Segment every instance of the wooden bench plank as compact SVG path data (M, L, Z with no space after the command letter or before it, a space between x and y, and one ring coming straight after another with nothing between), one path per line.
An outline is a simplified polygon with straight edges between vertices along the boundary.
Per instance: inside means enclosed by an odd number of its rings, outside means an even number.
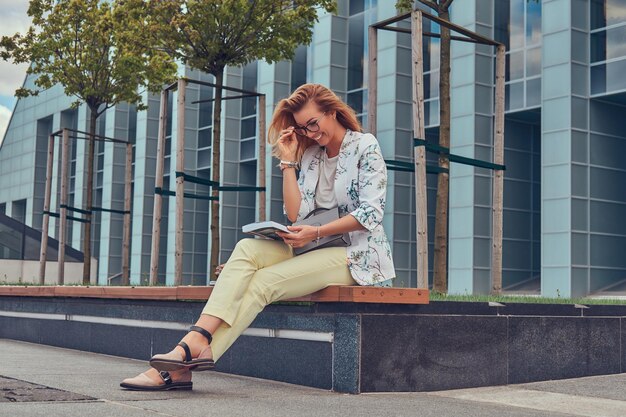
M185 300L206 301L214 288L205 286L153 287L115 286L0 286L0 296L58 297L78 297L116 299L177 300ZM373 303L417 304L429 304L429 290L409 288L376 287L354 286L330 286L312 294L287 300L284 301L313 302L340 302Z
M346 302L369 303L384 303L407 304L429 304L429 294L428 290L409 288L377 287L355 286L347 286L345 287L339 287L340 291L340 302Z

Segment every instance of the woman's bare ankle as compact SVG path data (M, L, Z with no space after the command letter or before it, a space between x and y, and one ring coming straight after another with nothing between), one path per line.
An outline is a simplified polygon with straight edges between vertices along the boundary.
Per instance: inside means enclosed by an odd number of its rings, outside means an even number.
M202 334L192 331L183 337L182 341L187 344L191 352L192 357L197 357L204 348L208 345L208 341ZM185 351L182 347L177 345L175 349L185 356Z

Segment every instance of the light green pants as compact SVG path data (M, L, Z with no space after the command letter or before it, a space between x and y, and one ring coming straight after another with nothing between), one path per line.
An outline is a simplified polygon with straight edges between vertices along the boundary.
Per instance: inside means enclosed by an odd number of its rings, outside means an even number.
M215 361L221 356L253 321L266 305L276 301L307 295L331 285L356 285L347 266L346 248L340 247L319 249L294 257L291 247L282 242L262 239L244 239L238 242L231 256L221 272L210 297L202 313L221 318L224 322L213 334L212 349Z

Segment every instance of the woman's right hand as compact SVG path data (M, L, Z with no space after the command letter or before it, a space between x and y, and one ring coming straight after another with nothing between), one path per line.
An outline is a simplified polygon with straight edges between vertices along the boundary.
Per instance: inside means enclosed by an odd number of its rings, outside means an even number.
M296 135L294 132L293 128L295 127L291 126L286 129L281 130L279 139L277 143L280 153L280 159L288 161L295 161L296 155L298 144L298 140Z

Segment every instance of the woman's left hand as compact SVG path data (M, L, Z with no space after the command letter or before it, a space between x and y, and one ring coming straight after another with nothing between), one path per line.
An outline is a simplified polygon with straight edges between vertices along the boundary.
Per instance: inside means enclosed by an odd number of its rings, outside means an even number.
M283 239L285 243L289 245L293 248L299 248L304 246L312 241L317 240L317 227L308 225L301 225L297 226L289 226L286 228L295 233L286 233L276 232Z

